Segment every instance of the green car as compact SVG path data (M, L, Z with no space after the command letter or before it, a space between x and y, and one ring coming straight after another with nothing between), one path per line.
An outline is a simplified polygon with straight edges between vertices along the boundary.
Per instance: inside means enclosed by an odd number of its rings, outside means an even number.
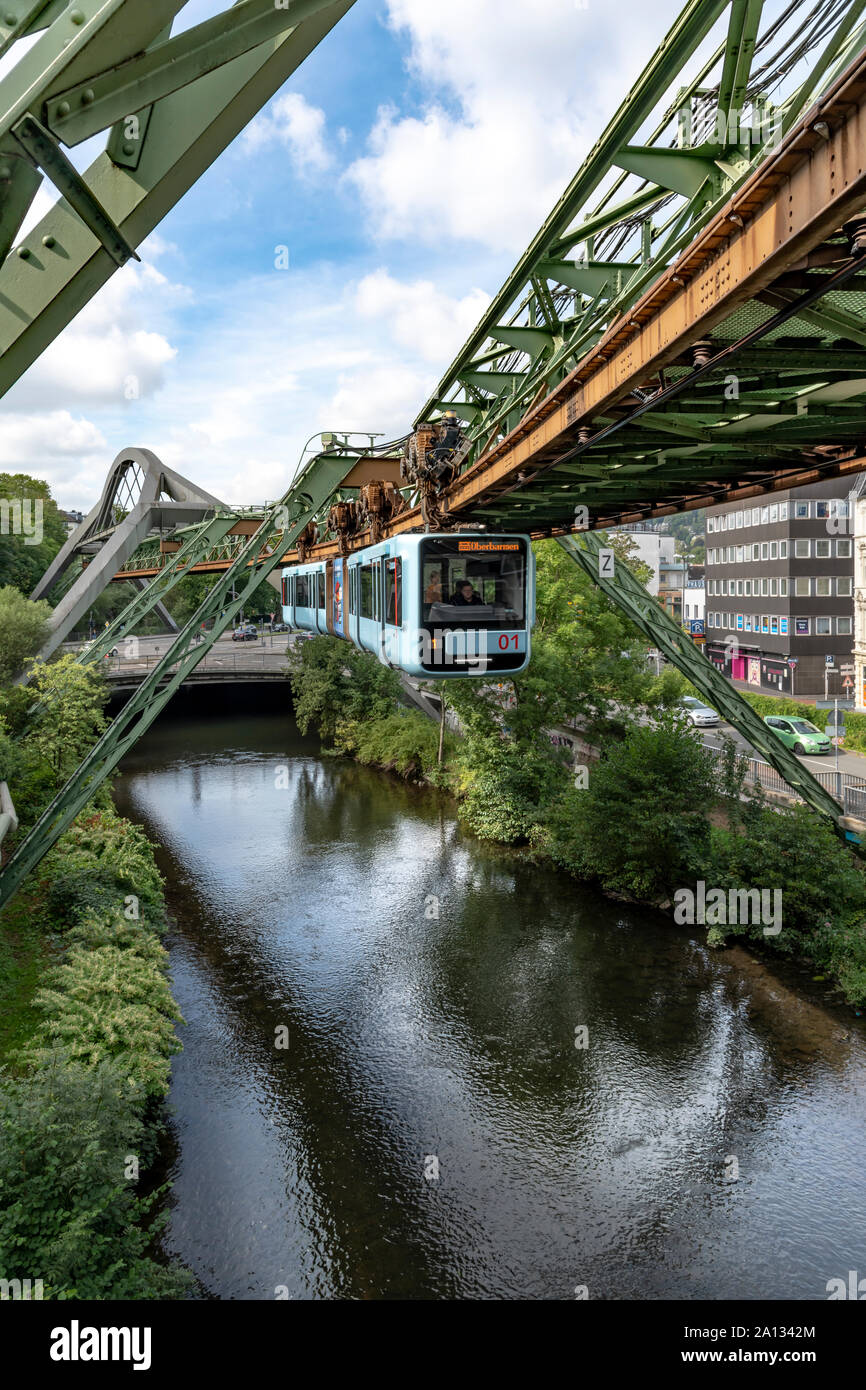
M766 716L764 721L782 741L788 747L798 754L828 754L832 747L830 739L811 722L797 716Z

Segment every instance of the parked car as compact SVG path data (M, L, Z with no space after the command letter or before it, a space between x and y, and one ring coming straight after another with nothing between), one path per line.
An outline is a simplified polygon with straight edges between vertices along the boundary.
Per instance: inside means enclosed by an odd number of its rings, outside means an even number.
M811 722L802 718L793 716L766 716L764 722L781 740L784 744L798 754L828 754L832 747L830 739Z
M278 622L273 625L272 630L275 633L289 632L288 624L282 622Z
M719 713L695 697L686 696L681 698L678 703L691 723L698 727L708 727L718 725L719 721Z
M257 629L254 625L248 624L235 629L232 634L232 641L243 641L256 640L259 634Z

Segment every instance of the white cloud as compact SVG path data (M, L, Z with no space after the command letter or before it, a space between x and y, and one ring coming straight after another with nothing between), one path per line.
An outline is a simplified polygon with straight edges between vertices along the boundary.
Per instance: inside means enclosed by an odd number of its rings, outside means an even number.
M91 409L152 395L164 384L166 367L175 357L176 349L164 334L150 327L190 300L189 291L173 283L148 260L139 264L130 263L115 274L6 395L5 408L14 412L35 409L44 401L53 399ZM161 251L159 238L148 240L151 256Z
M436 0L389 0L390 25L410 40L409 68L419 101L418 110L405 115L383 106L370 136L368 153L351 166L346 176L363 198L371 228L379 235L439 244L443 238L475 239L495 250L521 251L564 189L682 5L680 0L662 0L653 7L625 2L613 14L610 7L594 3L585 9L567 0L534 0L533 5L503 4L501 0Z
M309 104L301 93L290 92L280 96L244 130L242 144L250 151L256 152L271 144L281 145L288 150L296 171L304 175L312 175L324 172L333 164L333 157L325 142L325 115L322 110Z
M355 297L355 308L362 318L386 320L396 343L412 350L425 360L445 366L467 338L489 303L490 296L477 287L458 301L437 290L431 280L416 280L410 283L400 281L381 268L361 279Z

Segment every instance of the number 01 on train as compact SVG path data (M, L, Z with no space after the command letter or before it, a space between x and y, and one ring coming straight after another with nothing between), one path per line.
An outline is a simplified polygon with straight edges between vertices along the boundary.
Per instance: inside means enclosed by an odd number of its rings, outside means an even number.
M454 533L400 535L345 557L324 559L282 569L283 620L293 628L341 637L407 674L427 679L473 677L522 671L529 664L535 609L535 562L528 536Z

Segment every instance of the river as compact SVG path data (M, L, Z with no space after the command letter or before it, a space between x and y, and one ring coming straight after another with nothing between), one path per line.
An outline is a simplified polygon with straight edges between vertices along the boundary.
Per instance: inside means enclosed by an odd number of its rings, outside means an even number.
M172 1072L173 1139L165 1159L173 1187L165 1246L194 1271L205 1296L224 1299L428 1298L557 1299L825 1299L827 1280L866 1270L866 1048L861 1021L835 1006L805 974L768 968L741 951L708 952L696 930L614 902L522 857L483 846L460 831L449 803L321 751L295 728L284 689L246 687L237 696L185 691L124 762L115 792L119 808L157 838L174 924L169 940L175 994L186 1021Z

